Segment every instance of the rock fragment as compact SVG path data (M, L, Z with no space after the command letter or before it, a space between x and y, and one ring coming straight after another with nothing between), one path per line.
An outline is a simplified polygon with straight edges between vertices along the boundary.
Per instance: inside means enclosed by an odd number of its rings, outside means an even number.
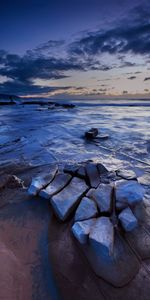
M58 166L55 164L53 165L51 165L49 172L43 175L40 175L36 177L33 179L32 180L31 184L28 190L28 193L31 195L36 196L39 192L42 189L46 186L52 181L56 174L58 170Z
M96 165L91 163L88 163L86 166L86 173L91 187L95 188L99 185L100 181L100 176Z
M96 220L96 219L93 218L93 219L86 220L77 222L73 225L72 230L73 233L77 240L82 244L86 244L88 240L88 238L90 231Z
M44 189L40 190L40 191L39 195L44 198L46 199L50 199L53 195L59 192L68 184L71 179L71 175L63 173L57 173L53 181Z
M100 176L108 173L108 171L104 165L100 163L97 164L98 171L100 175Z
M97 189L92 189L88 192L87 196L92 199L96 202L99 208L100 212L105 213L110 213L112 209L112 192L113 188L112 185L108 184L105 184L101 183L98 187Z
M92 218L97 216L98 212L96 204L94 201L86 197L84 197L81 201L76 211L75 216L75 221L80 221Z
M109 219L110 218L105 217L101 217L97 219L92 228L89 235L89 239L90 245L100 253L100 252L104 254L102 255L110 255L110 257L113 253L114 241L114 230L113 225Z
M127 208L125 209L120 213L118 217L121 223L124 230L128 232L128 231L132 231L133 230L137 227L138 223L136 218L132 212L130 208Z
M77 176L81 178L86 179L86 171L84 166L80 166L78 170L77 171Z
M85 182L81 179L77 178L73 178L67 187L60 192L56 195L51 198L51 203L54 210L56 214L60 220L65 221L72 211L75 209L81 198L88 188L88 187Z
M116 182L116 187L115 191L116 197L116 206L119 207L123 208L129 205L130 206L136 205L136 204L141 202L143 200L144 194L144 188L136 181L132 180L126 181L128 180L121 180Z
M79 169L79 165L77 164L66 164L64 168L64 172L67 173L71 174L71 175L75 176L78 169Z

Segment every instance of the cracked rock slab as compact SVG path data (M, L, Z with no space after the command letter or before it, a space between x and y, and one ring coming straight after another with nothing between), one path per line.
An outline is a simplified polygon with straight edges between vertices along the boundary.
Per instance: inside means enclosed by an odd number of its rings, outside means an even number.
M80 244L84 244L87 243L89 234L91 229L94 224L96 220L96 219L93 218L93 219L86 220L77 222L72 226L72 231L74 235L79 242Z
M86 197L84 197L81 201L76 211L75 216L75 222L78 221L80 221L92 218L97 216L98 212L96 203L92 200Z
M89 183L91 187L96 188L97 188L97 187L100 183L100 176L96 165L91 163L88 163L86 166L86 172Z
M137 227L138 223L138 222L136 218L132 212L130 208L127 208L125 209L120 213L118 217L120 221L123 228L126 232L134 230Z
M105 184L101 183L98 187L97 189L92 189L88 192L87 196L92 199L96 202L100 211L100 212L105 213L110 213L112 209L112 194L113 186L109 184Z
M28 190L28 194L35 196L39 193L39 191L49 184L52 181L56 174L58 170L58 166L55 164L53 165L51 165L49 172L46 173L46 174L35 177L37 178L32 179L31 185L30 186Z
M114 243L114 229L113 225L109 219L110 218L105 217L101 217L97 219L96 220L96 221L90 232L89 237L89 241L92 248L96 249L105 256L105 255L107 256L112 255L113 251Z
M133 180L128 180L130 181L125 180L121 180L116 182L116 187L115 191L116 195L116 204L117 208L123 208L129 205L129 206L133 206L141 202L142 202L144 195L144 189L137 181Z
M71 175L63 173L60 173L56 174L56 175L54 179L46 188L41 190L39 194L42 197L46 199L50 199L53 195L59 192L68 184L72 177L71 176Z
M88 187L85 182L81 179L77 178L73 178L69 184L69 185L56 195L51 198L51 203L54 210L56 214L60 220L65 221L73 210L75 209L79 202L81 198L88 188Z

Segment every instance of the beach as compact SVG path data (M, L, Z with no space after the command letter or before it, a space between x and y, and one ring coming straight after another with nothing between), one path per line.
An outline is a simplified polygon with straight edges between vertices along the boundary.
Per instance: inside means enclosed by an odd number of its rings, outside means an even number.
M1 189L0 218L0 235L2 268L0 272L1 299L29 300L33 299L37 300L60 299L68 300L73 299L108 299L117 300L121 298L134 300L138 294L138 300L148 300L150 291L149 262L149 247L150 224L148 218L150 211L150 188L150 102L145 101L143 105L137 101L112 101L103 102L95 101L91 104L85 101L77 101L74 108L54 107L48 109L48 105L26 105L0 106L0 169L1 181L5 173L15 175L23 181L23 187L6 187ZM144 204L145 208L142 221L145 222L146 230L139 235L138 246L141 240L141 265L139 273L128 285L122 288L115 288L94 274L81 251L70 234L71 221L63 223L57 221L48 202L28 195L27 190L33 177L49 169L51 163L56 163L60 166L82 162L88 160L101 163L110 171L129 169L135 172L138 180L145 188ZM108 135L107 139L85 140L84 133L92 127L97 128L102 135ZM6 288L9 284L10 289Z

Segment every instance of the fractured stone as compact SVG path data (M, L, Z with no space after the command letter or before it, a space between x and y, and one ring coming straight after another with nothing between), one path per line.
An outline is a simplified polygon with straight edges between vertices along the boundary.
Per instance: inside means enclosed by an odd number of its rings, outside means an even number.
M63 173L57 173L53 181L44 189L40 190L40 191L39 195L44 198L46 199L50 199L53 195L59 192L68 184L72 177L71 176L71 175Z
M97 189L92 189L88 192L87 196L92 199L96 202L99 208L100 212L105 213L110 213L112 208L112 189L113 189L112 185L108 184L105 184L101 183L98 187Z
M95 188L99 185L100 181L100 177L96 164L88 163L86 166L86 173L91 187Z
M98 251L104 254L108 255L112 255L113 251L114 243L114 230L113 225L108 217L101 217L97 219L94 225L91 229L89 236L89 240L91 247L92 247L99 250Z
M72 226L72 231L77 240L82 244L86 244L87 243L89 234L92 227L95 223L96 219L93 218L93 219L86 220L77 222Z
M81 201L76 211L75 216L75 221L80 221L92 218L97 216L98 212L96 204L94 201L86 197L84 197Z
M116 173L119 177L124 178L122 179L132 180L137 178L136 173L132 170L117 170Z
M116 193L116 206L118 206L118 205L123 208L124 207L128 205L130 206L130 205L132 206L142 201L144 196L144 189L137 181L133 180L128 180L130 181L125 180L121 180L116 182L115 195Z
M49 172L43 175L40 175L36 177L33 179L32 180L31 184L28 190L28 193L31 195L36 196L39 192L42 189L46 186L52 181L56 174L58 170L58 166L56 164L52 164L54 165L51 165Z
M124 228L124 230L128 232L129 231L131 231L137 227L138 223L138 222L136 218L129 207L125 209L119 214L119 216L118 217L121 223L123 228Z
M73 178L67 187L51 198L51 203L54 210L56 214L60 220L65 221L72 211L75 209L84 193L87 191L88 187L85 182L81 179L77 178Z

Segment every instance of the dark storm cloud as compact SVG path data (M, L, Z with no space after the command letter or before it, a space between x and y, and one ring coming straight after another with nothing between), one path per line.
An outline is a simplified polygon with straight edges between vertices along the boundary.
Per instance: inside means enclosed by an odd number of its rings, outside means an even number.
M150 5L148 5L144 8L141 6L132 11L128 18L119 24L117 24L112 28L104 30L99 30L95 32L91 32L87 33L84 37L74 42L70 45L70 52L74 55L78 56L93 55L97 55L102 53L117 54L125 54L129 52L136 54L149 54L150 50Z
M131 76L126 79L132 80L136 79L136 76Z

